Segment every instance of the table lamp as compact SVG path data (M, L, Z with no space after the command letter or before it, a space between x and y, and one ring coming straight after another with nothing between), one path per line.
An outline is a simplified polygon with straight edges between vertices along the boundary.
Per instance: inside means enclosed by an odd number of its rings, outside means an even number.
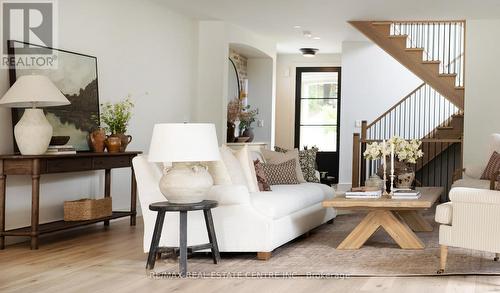
M38 109L35 107L46 107L68 105L70 103L57 87L45 76L39 75L26 75L20 77L12 86L0 100L0 106L15 108L26 108L22 117L14 128L14 136L19 149L22 155L40 155L45 153L49 145L53 131L52 127L46 118L42 109Z
M156 124L154 127L149 152L148 160L151 162L159 162L164 163L164 172L159 184L160 190L170 203L195 203L203 201L207 192L213 184L213 180L206 167L201 165L200 162L215 161L220 160L220 156L215 128L214 124L194 123L168 123L164 124ZM173 163L171 168L166 167L166 163Z

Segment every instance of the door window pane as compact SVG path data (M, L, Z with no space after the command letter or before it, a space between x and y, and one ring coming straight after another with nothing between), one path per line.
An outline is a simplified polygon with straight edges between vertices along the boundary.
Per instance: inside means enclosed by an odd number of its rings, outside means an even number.
M325 152L333 152L337 151L337 126L300 126L300 137L301 147L306 146L310 147L314 146L318 147L320 151Z
M337 125L337 103L338 103L336 99L301 99L301 119L300 123L310 125L323 125L327 124L332 125Z
M301 98L304 99L316 99L333 98L337 98L338 82L338 72L303 72L302 75Z

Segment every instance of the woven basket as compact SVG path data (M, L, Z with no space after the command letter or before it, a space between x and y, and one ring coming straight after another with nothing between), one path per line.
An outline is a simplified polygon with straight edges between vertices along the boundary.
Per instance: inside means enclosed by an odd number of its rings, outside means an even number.
M112 200L109 196L108 198L98 199L82 199L74 201L64 201L64 221L77 221L90 220L102 218L107 217L112 215Z

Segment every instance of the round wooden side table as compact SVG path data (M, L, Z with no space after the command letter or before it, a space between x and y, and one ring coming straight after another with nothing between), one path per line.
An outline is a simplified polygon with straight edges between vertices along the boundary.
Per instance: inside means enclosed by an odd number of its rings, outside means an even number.
M179 252L180 256L179 265L180 276L185 277L187 273L187 253L188 249L192 252L207 249L211 249L214 264L217 264L220 259L220 254L218 248L216 236L212 218L211 209L218 206L218 201L206 200L198 203L180 204L165 202L152 203L148 208L153 211L157 211L157 216L153 235L146 266L146 269L151 270L155 267L156 256L158 252L166 248L158 247L161 235L166 212L180 212L180 235ZM203 210L209 241L210 243L187 247L187 211Z

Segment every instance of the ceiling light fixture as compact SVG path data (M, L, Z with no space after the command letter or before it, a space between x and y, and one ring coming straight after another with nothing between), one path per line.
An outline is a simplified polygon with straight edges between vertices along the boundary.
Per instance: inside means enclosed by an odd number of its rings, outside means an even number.
M299 29L302 27L300 25L296 25L292 27L295 29Z
M311 38L312 37L312 33L309 31L303 31L303 36L307 38Z
M300 51L304 57L314 57L319 50L316 48L299 48Z
M321 38L317 36L313 37L314 40L320 40Z

